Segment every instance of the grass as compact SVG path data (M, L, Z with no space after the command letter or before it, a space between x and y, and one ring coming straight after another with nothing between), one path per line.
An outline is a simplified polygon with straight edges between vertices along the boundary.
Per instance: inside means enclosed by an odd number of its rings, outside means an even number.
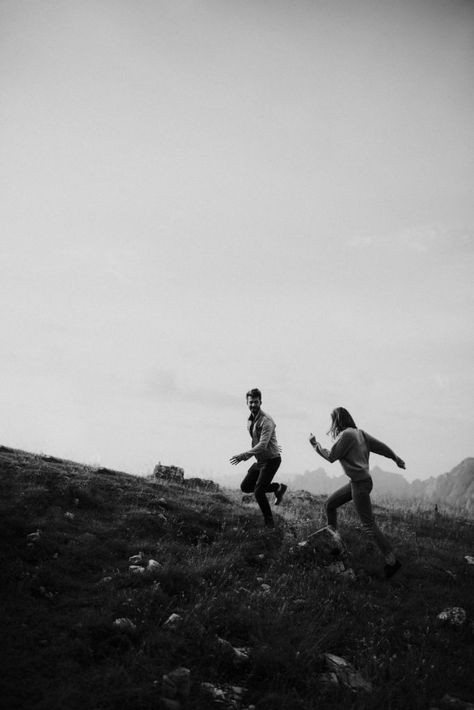
M278 511L276 532L264 532L256 503L243 504L237 491L210 492L151 480L4 448L0 450L2 485L0 520L2 583L2 701L9 710L148 710L161 708L162 677L180 665L191 670L191 694L183 709L208 710L212 705L200 683L227 684L246 688L242 707L253 705L260 710L370 709L417 710L440 706L444 694L474 701L473 681L474 635L468 622L461 630L440 625L436 617L445 607L464 607L471 622L474 617L473 570L463 557L474 552L474 527L470 521L434 516L429 511L375 507L377 520L395 543L404 566L390 583L381 577L382 561L363 537L350 504L341 513L341 531L348 544L357 578L351 582L331 574L298 549L297 543L324 523L324 498L295 492ZM354 692L342 686L334 687L323 682L326 652L345 657L373 686L372 693ZM158 568L143 574L130 574L128 558L140 552L160 563ZM250 650L250 659L239 664L219 639ZM173 612L182 618L174 630L164 624ZM118 618L129 618L134 626L123 630L113 623ZM39 538L32 542L27 536L39 530Z

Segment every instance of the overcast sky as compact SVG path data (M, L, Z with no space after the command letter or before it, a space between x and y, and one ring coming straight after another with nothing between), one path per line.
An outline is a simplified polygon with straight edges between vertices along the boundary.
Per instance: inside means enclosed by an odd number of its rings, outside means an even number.
M275 418L284 456L280 477L324 465L334 476L342 471L317 457L306 440L312 430L325 442L332 408L347 406L359 426L392 446L407 461L407 479L442 474L473 453L474 97L474 2L455 0L0 0L1 158L0 444L138 473L149 473L157 461L184 466L187 475L235 475L228 457L247 449L245 390L258 386L264 391L263 407ZM374 456L371 463L396 472L395 463Z

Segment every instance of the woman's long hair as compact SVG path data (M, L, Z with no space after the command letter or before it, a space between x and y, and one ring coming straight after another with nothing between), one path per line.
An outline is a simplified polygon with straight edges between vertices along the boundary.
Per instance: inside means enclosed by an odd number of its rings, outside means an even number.
M331 417L332 421L330 429L327 433L331 435L334 440L344 429L350 428L357 428L353 418L348 411L343 407L336 407L331 413Z

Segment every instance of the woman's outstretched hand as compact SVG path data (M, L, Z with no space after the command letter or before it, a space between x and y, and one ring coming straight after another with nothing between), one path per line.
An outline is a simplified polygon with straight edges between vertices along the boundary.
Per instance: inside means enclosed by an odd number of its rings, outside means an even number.
M315 447L317 443L317 441L315 435L312 433L311 432L309 438L309 442L313 448L314 447Z
M395 462L399 468L404 469L406 468L405 463L400 457L396 456L395 461Z

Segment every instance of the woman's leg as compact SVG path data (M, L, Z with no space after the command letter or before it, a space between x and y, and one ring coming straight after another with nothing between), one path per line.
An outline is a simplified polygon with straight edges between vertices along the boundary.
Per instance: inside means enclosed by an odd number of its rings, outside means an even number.
M352 500L352 495L351 484L348 483L330 495L326 502L327 524L335 529L337 528L337 508Z
M353 481L351 484L353 502L363 526L364 531L370 538L374 540L389 564L393 564L392 559L395 559L393 553L392 547L375 522L371 504L370 493L374 484L370 478L362 481Z

